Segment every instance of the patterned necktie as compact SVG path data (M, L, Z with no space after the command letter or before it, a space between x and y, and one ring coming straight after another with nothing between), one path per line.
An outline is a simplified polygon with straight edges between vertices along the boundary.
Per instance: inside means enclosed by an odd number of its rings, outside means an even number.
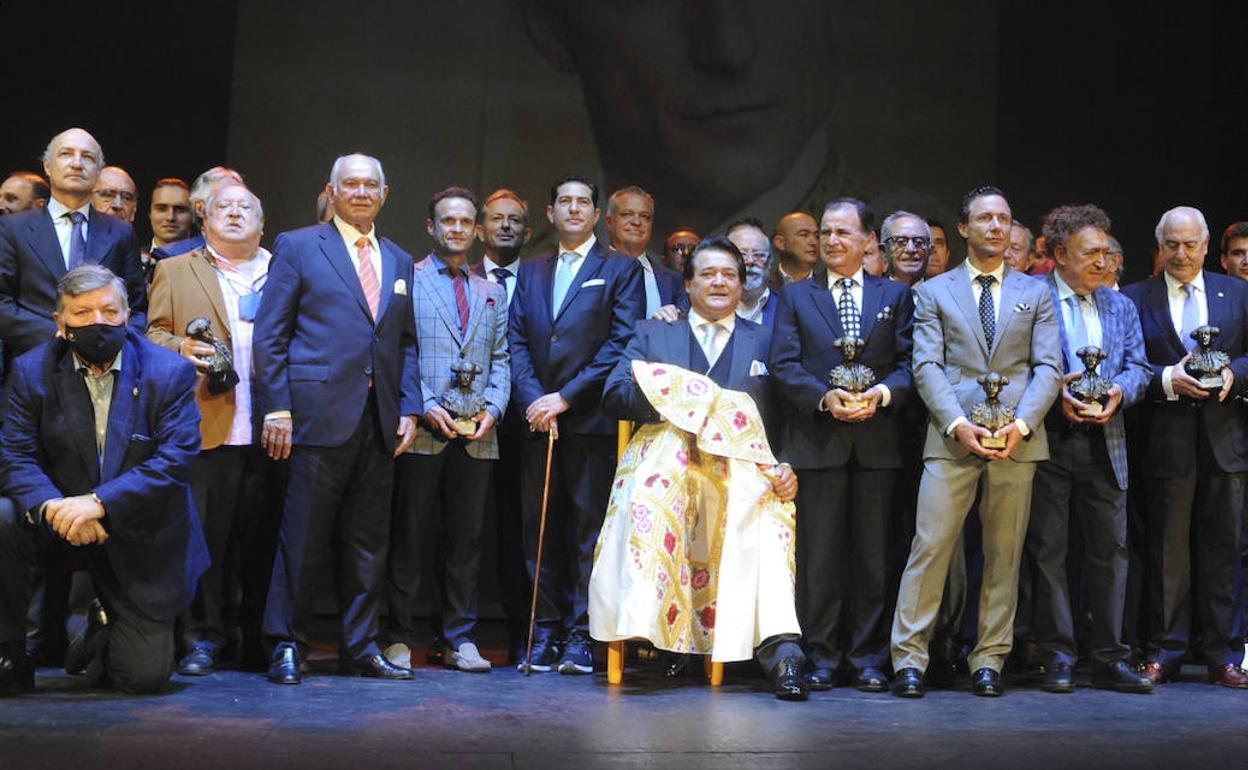
M69 242L68 269L72 270L84 264L85 260L84 215L78 211L72 211L64 214L73 224Z
M362 290L367 302L372 318L376 321L379 307L380 295L379 280L369 255L371 248L369 240L365 237L360 237L356 242L359 276Z
M448 268L452 277L456 305L459 317L461 335L466 333L469 317L469 306L466 294L466 283L464 273L462 270L455 267Z
M1180 286L1186 295L1182 310L1180 338L1182 344L1188 352L1192 351L1196 345L1196 341L1192 338L1191 334L1199 325L1199 311L1195 288L1192 284L1187 283Z
M491 274L495 277L498 282L505 284L506 280L512 276L512 272L510 269L502 267L496 267L491 270Z
M981 292L978 306L980 318L989 350L991 350L994 342L996 321L995 306L991 292L991 287L997 280L995 276L987 274L981 274L974 279L981 285Z
M578 255L574 252L565 252L560 255L555 274L552 301L552 316L557 316L570 286L572 280L571 263Z
M1071 321L1067 330L1067 336L1069 348L1067 352L1070 372L1081 371L1077 354L1080 349L1088 344L1088 332L1083 313L1083 305L1084 297L1077 295L1071 295L1065 300L1069 308Z
M718 347L718 332L720 328L719 323L707 322L702 325L702 337L701 344L708 363L708 372L713 368L719 356L720 351Z
M851 290L856 283L854 279L844 277L837 280L836 285L842 290L838 303L838 308L841 322L845 336L856 338L860 336L860 315Z

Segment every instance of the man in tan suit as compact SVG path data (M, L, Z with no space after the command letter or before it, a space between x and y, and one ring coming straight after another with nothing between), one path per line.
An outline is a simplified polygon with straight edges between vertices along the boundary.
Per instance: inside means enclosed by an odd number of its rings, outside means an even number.
M151 340L184 356L201 371L195 393L201 416L202 447L190 486L203 526L213 566L202 576L188 617L183 622L185 653L177 665L181 675L210 674L234 634L226 622L234 609L243 635L243 666L264 668L259 631L275 544L276 514L284 468L266 457L258 442L251 402L251 344L255 315L267 276L271 255L259 246L264 216L259 199L242 185L234 183L215 192L206 203L204 215L205 246L157 263L151 291L152 302L147 335ZM227 608L228 564L241 564L242 606ZM213 359L228 350L238 380L233 386L212 372ZM206 318L221 351L205 341L188 336L188 323ZM237 559L225 558L231 547L241 548Z

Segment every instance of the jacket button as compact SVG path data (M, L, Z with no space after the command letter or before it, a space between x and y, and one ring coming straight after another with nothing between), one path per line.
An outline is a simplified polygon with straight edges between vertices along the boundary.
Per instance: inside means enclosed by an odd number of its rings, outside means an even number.
M550 339L551 343L557 342L558 338L558 336L556 335L552 335Z
M367 365L364 369L364 374L367 376L371 377L373 373L372 367Z

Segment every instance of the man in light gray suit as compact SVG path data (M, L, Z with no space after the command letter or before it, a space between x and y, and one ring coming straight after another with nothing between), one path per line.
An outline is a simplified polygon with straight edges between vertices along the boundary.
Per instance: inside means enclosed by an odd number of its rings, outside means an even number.
M463 187L450 187L435 194L429 203L428 231L435 244L433 253L416 263L411 290L420 358L425 413L412 447L397 460L388 580L390 616L386 631L386 656L398 665L407 665L415 635L415 605L426 555L432 555L434 608L432 622L435 637L431 659L462 671L489 672L491 664L481 656L474 640L481 539L493 466L499 455L495 425L502 417L510 395L506 289L469 271L465 259L474 240L479 207L476 195ZM455 403L458 376L470 376L471 406Z
M891 640L895 695L921 698L932 629L938 614L950 559L979 488L985 559L977 644L969 657L975 695L1002 695L1000 670L1011 648L1020 557L1028 522L1032 481L1037 463L1049 458L1043 419L1058 393L1061 377L1061 342L1053 301L1046 285L1003 265L1012 219L1010 207L1000 189L982 186L964 196L958 230L967 241L968 257L963 266L925 281L917 290L914 332L913 374L929 415L916 518L916 533L900 587ZM994 433L970 421L971 407L985 397L978 380L991 370L1009 379L1000 394L1001 403L1014 407L1016 421L994 432L1006 441L1003 449L986 449L979 441Z

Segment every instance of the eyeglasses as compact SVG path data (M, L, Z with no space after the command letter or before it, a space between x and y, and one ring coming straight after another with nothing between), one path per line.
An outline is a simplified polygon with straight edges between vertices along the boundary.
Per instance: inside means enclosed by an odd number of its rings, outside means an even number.
M95 197L102 201L111 201L119 196L124 201L128 203L132 203L136 202L136 195L128 191L112 189L101 189L94 192Z
M753 264L766 264L770 256L769 252L765 251L750 251L742 250L741 254L745 262Z
M910 246L914 246L916 250L923 250L929 247L931 242L929 238L921 236L891 236L884 241L892 250L903 250Z

